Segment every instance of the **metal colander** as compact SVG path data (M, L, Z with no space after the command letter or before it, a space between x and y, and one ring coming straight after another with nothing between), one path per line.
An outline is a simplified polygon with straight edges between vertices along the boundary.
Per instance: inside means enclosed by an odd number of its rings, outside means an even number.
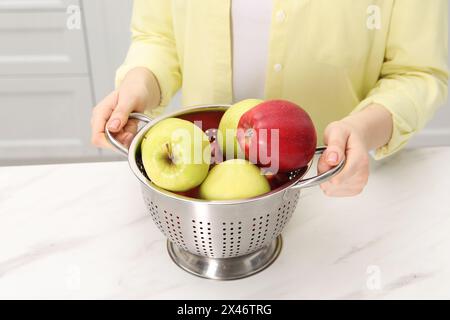
M168 239L168 248L170 256L183 269L200 276L216 279L232 279L241 278L260 271L272 263L279 254L281 247L281 239L280 234L295 210L300 196L300 189L321 184L339 172L344 165L344 161L334 168L318 176L301 180L310 167L290 173L290 181L281 187L261 196L249 199L230 201L208 201L184 197L159 188L149 180L142 165L140 145L145 134L150 128L163 119L184 115L189 113L227 110L227 105L209 105L189 108L154 119L149 118L142 114L131 114L130 118L137 119L146 123L132 140L129 150L122 145L106 130L108 139L117 150L127 156L132 171L141 182L142 192L149 213L158 228ZM320 146L315 153L321 153L326 149Z

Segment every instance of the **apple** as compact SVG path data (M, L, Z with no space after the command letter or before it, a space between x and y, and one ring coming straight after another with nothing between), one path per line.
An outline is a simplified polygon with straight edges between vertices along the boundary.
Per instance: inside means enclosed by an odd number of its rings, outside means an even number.
M260 168L246 160L242 159L232 159L223 162L213 167L210 171L207 177L200 187L199 194L202 199L209 200L233 200L251 198L261 195L270 191L270 185L266 178L261 172Z
M266 175L265 176L268 181L272 191L282 186L286 183L290 181L290 174L287 172L279 172L274 174L269 172L264 174Z
M223 156L219 145L217 141L217 132L221 119L225 112L221 110L212 110L208 111L194 112L178 116L178 118L186 120L191 122L195 124L201 128L205 132L208 137L211 144L211 164L215 164L219 163L223 161Z
M252 162L258 164L263 167L271 167L271 172L286 172L295 170L304 167L310 162L314 155L317 142L316 131L313 123L307 112L297 105L291 102L283 100L269 100L258 105L243 114L239 121L237 134L237 138L240 146L245 152L246 158Z
M294 171L288 172L283 172L273 173L265 168L261 168L261 170L267 179L271 187L271 191L277 189L294 180L298 177L303 177L309 168L306 166Z
M218 137L219 145L222 151L223 156L227 159L232 159L238 157L238 153L240 150L236 139L238 124L240 119L243 114L263 101L258 99L247 99L239 102L229 107L223 116L220 122L219 127Z
M189 121L196 124L201 125L201 129L205 132L210 129L217 129L222 118L224 114L224 111L218 110L211 110L209 111L202 111L189 113L181 115L176 118L178 118Z
M201 129L190 122L185 120L174 118L169 118L159 122L150 129L143 138L141 149L143 164L146 172L151 181L161 188L171 191L187 191L201 184L208 174L211 158L211 151L209 142L207 136Z
M199 193L199 186L198 186L194 188L186 191L173 192L179 195L191 198L199 199L200 198Z
M215 135L211 137L207 134L211 132L208 129L207 133L206 133L210 141L211 151L211 164L214 165L221 163L224 159L223 160L223 155L218 142Z

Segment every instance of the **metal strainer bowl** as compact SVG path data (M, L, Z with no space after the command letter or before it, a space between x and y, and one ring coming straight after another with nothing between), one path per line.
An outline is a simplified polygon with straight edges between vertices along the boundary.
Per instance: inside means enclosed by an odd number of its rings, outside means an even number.
M210 105L188 108L150 120L146 115L133 113L129 117L147 123L136 135L128 149L122 145L106 129L106 135L111 144L120 152L128 157L130 168L141 183L142 192L147 209L159 230L168 238L167 246L169 254L175 263L186 271L205 278L225 280L243 278L258 272L270 265L278 256L282 247L281 233L295 210L299 200L301 188L311 187L320 184L334 176L342 169L344 162L322 174L308 179L302 179L311 165L290 175L290 181L281 187L261 196L249 199L230 201L208 201L184 197L162 189L151 182L145 173L141 158L141 142L146 132L160 120L196 112L224 111L230 106L224 105ZM316 153L322 153L326 148L318 147Z

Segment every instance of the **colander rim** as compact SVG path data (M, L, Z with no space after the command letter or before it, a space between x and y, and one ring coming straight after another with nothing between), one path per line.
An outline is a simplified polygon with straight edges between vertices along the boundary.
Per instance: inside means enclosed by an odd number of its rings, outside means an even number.
M148 189L161 195L169 197L175 200L193 203L213 205L233 205L247 203L256 201L266 199L284 192L288 191L291 186L294 185L304 177L309 171L312 165L313 160L310 161L303 173L299 174L296 178L276 189L256 197L232 200L208 200L188 197L177 194L159 187L144 176L137 164L136 157L137 149L140 147L142 138L148 131L152 127L159 122L165 119L190 113L201 110L217 110L231 107L227 104L211 104L207 105L197 105L189 107L156 117L150 121L140 129L133 139L130 145L128 155L128 162L131 170L141 183Z

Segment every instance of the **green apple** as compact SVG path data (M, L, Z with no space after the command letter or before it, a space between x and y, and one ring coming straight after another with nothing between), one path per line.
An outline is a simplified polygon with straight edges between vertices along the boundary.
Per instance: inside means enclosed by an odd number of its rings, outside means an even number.
M208 174L210 165L211 153L209 141L206 135L199 127L188 121L176 118L169 118L159 122L147 132L142 142L141 148L143 164L146 172L151 181L160 187L170 191L187 191L201 184Z
M232 159L237 157L239 151L240 153L240 148L236 138L237 134L237 130L239 121L242 115L249 110L259 104L263 102L263 100L255 99L247 99L239 102L233 105L226 111L221 120L219 125L218 136L218 142L223 154L226 159ZM228 148L228 155L227 152L227 146Z
M221 163L213 167L205 180L201 185L199 190L200 198L207 200L230 200L245 199L255 197L271 191L268 180L261 172L260 168L246 160L242 159L232 159Z

